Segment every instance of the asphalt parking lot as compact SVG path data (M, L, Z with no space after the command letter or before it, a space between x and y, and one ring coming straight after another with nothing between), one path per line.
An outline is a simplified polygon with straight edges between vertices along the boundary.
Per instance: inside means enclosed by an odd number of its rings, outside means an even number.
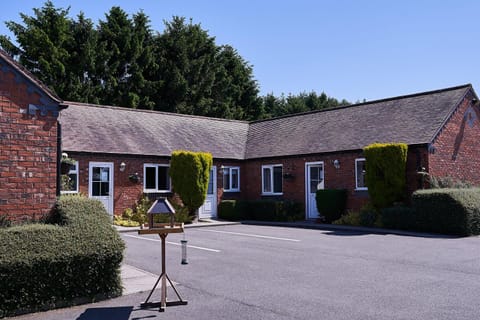
M167 271L183 298L190 302L187 306L169 307L163 314L153 310L139 310L139 305L149 292L138 293L95 304L50 312L38 317L42 319L227 319L478 319L480 315L480 237L456 238L437 236L411 236L370 234L360 231L330 231L246 225L186 229L185 237L188 241L188 265L181 265L180 233L167 236ZM135 233L122 233L127 246L125 263L154 274L160 274L160 241L157 235L139 236ZM159 300L159 293L155 291L153 299ZM173 292L169 292L169 297L174 297Z

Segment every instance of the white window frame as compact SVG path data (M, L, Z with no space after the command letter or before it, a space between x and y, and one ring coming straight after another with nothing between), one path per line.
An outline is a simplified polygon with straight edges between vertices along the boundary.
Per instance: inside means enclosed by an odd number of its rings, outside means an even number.
M261 169L261 173L262 179L261 178L262 195L283 195L283 165L281 164L274 164L270 165L262 165ZM282 186L282 192L274 192L274 167L281 167L282 169L282 182L281 180ZM266 168L270 169L271 173L270 180L271 190L273 191L267 192L265 191L264 180L264 169L268 169Z
M69 171L66 175L68 176L71 174L76 174L76 190L71 190L65 191L61 190L60 193L63 194L77 194L79 191L79 162L77 161L75 161L75 169Z
M158 188L159 183L158 182L158 168L161 167L165 167L170 168L170 165L166 164L165 164L144 163L143 172L143 192L146 193L167 193L171 192L171 188L172 186L170 177L168 177L169 181L169 189L163 190ZM147 168L152 168L150 167L155 167L156 169L155 180L155 184L157 188L158 189L147 189L146 186L146 172Z
M240 167L238 166L224 166L222 172L222 183L224 192L240 192ZM237 188L233 188L232 186L233 182L232 175L232 170L237 170ZM229 186L225 186L225 182L224 177L227 172L228 172L229 178Z
M358 166L359 162L366 162L366 159L364 158L359 158L355 159L355 190L368 190L368 187L359 187L358 184Z

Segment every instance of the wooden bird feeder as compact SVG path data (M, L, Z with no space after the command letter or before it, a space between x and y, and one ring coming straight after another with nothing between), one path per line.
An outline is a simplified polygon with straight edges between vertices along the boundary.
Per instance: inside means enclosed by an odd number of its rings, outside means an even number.
M149 225L149 229L142 229L137 232L141 235L146 234L157 234L161 237L162 272L144 303L140 304L142 308L159 307L159 311L163 312L167 306L186 305L189 303L182 299L173 283L168 276L166 272L165 246L166 238L169 233L184 233L184 223L175 223L174 215L175 211L167 199L162 198L155 201L148 211ZM161 298L160 302L148 302L159 282L161 282ZM167 279L179 300L177 301L167 301ZM154 216L160 214L170 216L170 223L154 223Z

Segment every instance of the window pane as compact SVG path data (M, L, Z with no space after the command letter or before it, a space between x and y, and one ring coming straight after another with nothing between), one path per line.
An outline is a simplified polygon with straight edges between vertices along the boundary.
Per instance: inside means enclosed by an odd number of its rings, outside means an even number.
M223 172L223 182L224 190L230 190L230 170L229 168L225 168Z
M209 180L207 194L213 194L214 190L213 189L213 180L215 177L213 175L213 170L214 169L210 170Z
M77 180L77 175L76 173L74 174L70 174L68 175L69 181L69 189L65 191L78 191Z
M93 171L92 174L92 181L100 181L100 175L101 177L100 170L102 168L98 167L93 167L92 170Z
M107 182L103 182L99 183L101 184L100 188L101 188L100 192L100 196L108 196L109 194L109 183Z
M282 191L282 168L281 166L277 166L273 168L273 175L274 193L281 193Z
M159 166L158 169L158 190L169 190L170 188L170 179L168 174L169 168L167 167Z
M156 177L155 179L156 173L156 167L146 167L145 172L145 178L144 176L145 184L145 189L156 189Z
M92 182L92 196L100 196L100 182Z
M366 167L366 163L365 160L360 160L362 161L356 161L356 172L357 184L357 188L362 188L366 187L365 180Z
M271 169L269 168L263 168L263 192L272 192L271 179Z
M239 187L239 176L238 172L239 170L235 168L232 168L231 171L231 188L234 189L238 189Z

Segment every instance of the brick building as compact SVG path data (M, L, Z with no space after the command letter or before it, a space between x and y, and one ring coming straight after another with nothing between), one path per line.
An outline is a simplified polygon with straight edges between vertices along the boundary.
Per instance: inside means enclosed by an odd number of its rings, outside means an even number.
M14 220L23 220L36 219L48 213L54 204L58 189L57 181L59 137L58 124L57 120L60 109L65 107L57 96L20 65L0 50L0 215L7 215Z
M180 149L211 152L215 160L207 199L200 211L200 217L214 217L220 199L290 199L305 203L305 218L318 218L314 195L317 188L344 188L348 190L347 208L358 209L368 201L368 189L364 182L365 164L362 148L374 142L403 142L409 145L407 168L407 194L421 187L419 171L424 170L435 176L453 178L480 184L480 169L476 159L480 159L479 124L479 107L476 94L470 84L456 87L363 103L340 108L311 112L252 122L236 121L68 102L69 108L62 112L60 120L63 126L62 140L64 149L78 163L71 171L71 192L80 192L103 201L111 214L120 214L144 193L153 196L170 196L172 192L168 175L169 158L172 151Z
M347 208L358 209L368 200L368 189L364 182L365 164L362 148L374 142L403 142L409 145L407 165L407 195L421 187L420 169L438 177L448 176L480 185L479 102L471 85L467 85L368 102L339 108L293 115L253 122L236 121L87 104L63 101L21 66L0 50L0 215L7 214L17 220L36 218L49 212L62 185L64 193L81 193L102 201L110 214L121 214L125 208L130 207L144 194L154 197L172 195L168 169L171 152L179 149L211 152L214 159L207 200L200 210L200 217L215 217L220 199L290 199L305 203L305 218L314 218L318 216L313 195L318 188L344 188L348 190ZM59 180L59 156L62 143L64 151L77 161L71 168L66 180Z

